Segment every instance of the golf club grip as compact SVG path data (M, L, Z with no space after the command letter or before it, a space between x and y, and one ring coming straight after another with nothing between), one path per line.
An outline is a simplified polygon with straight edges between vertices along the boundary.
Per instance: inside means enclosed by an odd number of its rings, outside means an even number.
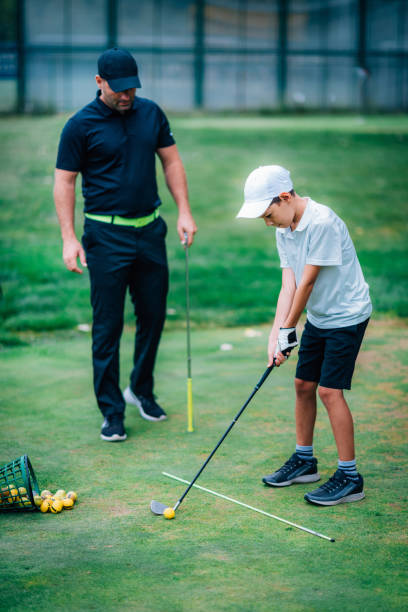
M254 396L259 389L263 384L273 369L275 365L274 363L267 368L262 376L254 388L252 392L247 400L235 417L213 450L207 458L191 482L177 502L176 507L178 507L201 474L207 465L231 430Z

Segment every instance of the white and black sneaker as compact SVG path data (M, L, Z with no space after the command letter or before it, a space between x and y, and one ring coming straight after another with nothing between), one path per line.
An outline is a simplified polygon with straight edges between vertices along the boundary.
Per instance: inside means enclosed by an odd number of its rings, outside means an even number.
M127 435L124 428L123 419L123 414L117 414L106 417L102 425L101 434L101 439L105 441L112 442L116 442L123 441L127 439Z
M295 483L308 483L320 480L320 476L317 470L317 459L313 457L307 460L303 460L295 452L284 465L278 470L272 474L266 476L261 480L267 485L277 487L281 487L288 486Z
M133 393L129 386L123 391L123 396L126 402L136 406L139 408L140 414L146 420L155 422L164 420L168 417L165 412L155 400L153 396L148 397L139 394L137 395Z

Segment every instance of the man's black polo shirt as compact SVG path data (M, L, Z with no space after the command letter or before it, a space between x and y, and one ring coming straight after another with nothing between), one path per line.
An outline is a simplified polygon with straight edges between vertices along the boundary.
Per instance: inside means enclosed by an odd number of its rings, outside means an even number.
M111 109L97 97L94 101L87 105L68 120L62 132L60 141L56 167L63 170L82 173L82 187L85 204L85 212L97 214L112 214L131 218L147 215L161 204L156 184L155 155L157 149L175 144L166 116L156 103L147 99L136 97L132 109L123 114Z

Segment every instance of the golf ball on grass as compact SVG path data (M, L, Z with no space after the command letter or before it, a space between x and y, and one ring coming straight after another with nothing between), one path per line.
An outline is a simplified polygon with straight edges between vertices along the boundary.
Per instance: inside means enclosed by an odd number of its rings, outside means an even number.
M167 519L173 519L175 515L175 512L173 508L169 507L163 511L163 516Z

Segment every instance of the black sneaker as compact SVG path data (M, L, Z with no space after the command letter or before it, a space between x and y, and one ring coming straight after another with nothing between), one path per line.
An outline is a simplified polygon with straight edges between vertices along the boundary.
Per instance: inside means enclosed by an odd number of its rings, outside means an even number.
M317 469L317 459L312 457L310 460L304 460L294 453L284 465L278 470L272 474L264 477L262 480L267 485L279 487L288 486L294 483L304 483L315 482L321 479Z
M123 393L123 396L126 402L138 406L141 416L148 421L160 421L164 420L168 417L165 412L155 400L153 396L148 397L134 394L130 387L127 387Z
M304 499L310 503L320 505L330 506L342 503L358 501L365 497L363 489L363 477L359 474L354 478L347 475L342 471L338 469L330 479L317 489L304 495Z
M123 419L123 415L119 414L120 415L113 415L109 417L106 417L102 425L101 434L101 439L105 441L114 442L122 441L126 440L127 436L124 428Z

